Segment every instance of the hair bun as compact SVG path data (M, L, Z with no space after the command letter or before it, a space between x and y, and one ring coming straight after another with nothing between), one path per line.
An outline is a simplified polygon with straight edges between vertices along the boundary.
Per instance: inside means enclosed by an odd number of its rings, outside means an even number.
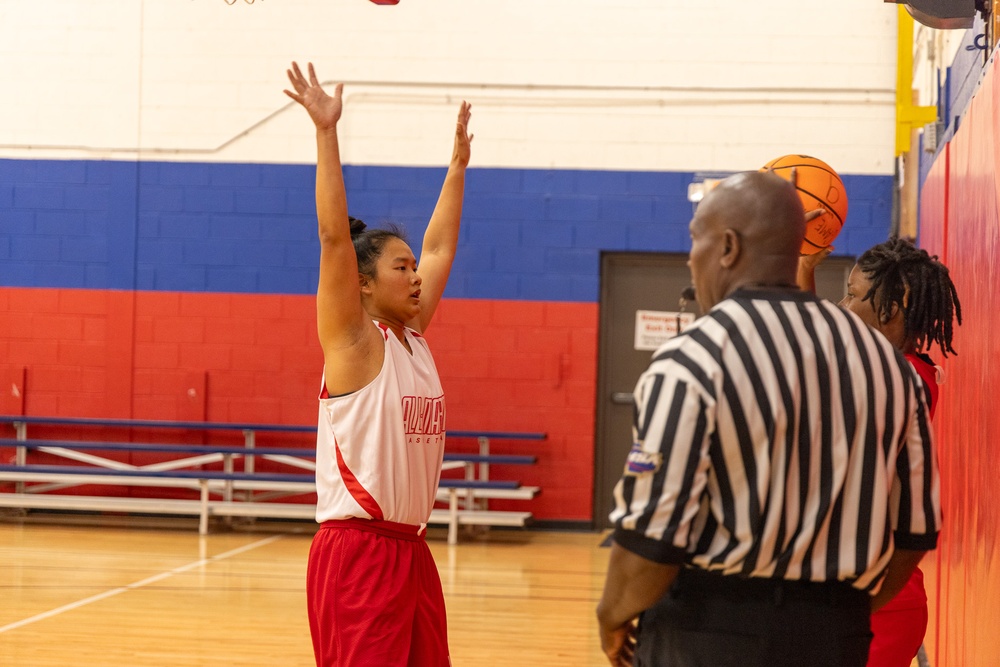
M352 238L361 235L365 231L367 226L362 220L349 216L350 234Z

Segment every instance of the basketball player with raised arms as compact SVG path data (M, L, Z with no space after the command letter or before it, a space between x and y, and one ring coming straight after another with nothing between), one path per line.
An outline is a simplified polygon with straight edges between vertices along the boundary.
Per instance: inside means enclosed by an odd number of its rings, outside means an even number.
M321 525L311 546L307 576L308 611L316 662L319 667L359 665L441 667L450 665L444 600L439 576L424 537L439 481L445 437L445 402L436 367L423 335L442 296L456 251L463 202L465 173L470 157L470 105L463 101L459 110L452 157L436 207L425 231L419 264L399 229L372 230L349 216L336 128L343 109L341 83L328 95L309 63L307 79L295 62L287 73L293 89L284 92L304 107L315 124L317 140L316 198L320 245L317 324L325 361L317 440L317 520Z

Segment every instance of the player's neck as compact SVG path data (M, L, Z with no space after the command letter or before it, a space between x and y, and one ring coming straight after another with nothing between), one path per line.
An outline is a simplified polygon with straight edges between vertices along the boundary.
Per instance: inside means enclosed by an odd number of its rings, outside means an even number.
M405 336L405 325L399 321L376 315L372 318L381 324L385 327L410 351L409 344Z

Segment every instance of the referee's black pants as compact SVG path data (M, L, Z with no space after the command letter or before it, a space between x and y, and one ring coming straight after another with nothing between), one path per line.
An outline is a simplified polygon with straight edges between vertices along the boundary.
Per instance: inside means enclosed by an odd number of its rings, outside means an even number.
M743 579L684 569L666 595L655 605L640 616L634 665L642 667L862 667L866 665L870 641L870 596L844 583L808 583L761 579Z

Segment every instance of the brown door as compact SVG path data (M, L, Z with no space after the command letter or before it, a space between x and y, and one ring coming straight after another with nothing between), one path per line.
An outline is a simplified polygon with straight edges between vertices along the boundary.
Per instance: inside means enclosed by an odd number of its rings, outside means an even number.
M609 526L608 515L613 507L613 489L621 475L627 454L632 444L632 393L639 376L647 367L652 356L652 350L636 348L637 311L661 312L678 312L681 292L691 284L686 255L654 253L606 253L602 256L601 273L597 415L595 458L595 474L594 525L600 529ZM687 305L687 310L698 315L697 303Z
M827 259L816 269L816 291L819 296L830 300L837 304L846 294L848 277L855 263L853 258L832 257Z
M594 526L599 529L609 527L608 515L613 507L613 490L622 472L626 456L632 444L631 432L633 411L632 392L640 374L646 369L653 352L645 346L635 330L644 327L636 312L669 313L678 311L680 293L691 284L686 255L659 253L606 253L602 255L600 304L599 355L595 459ZM817 294L838 302L845 293L847 277L854 263L852 259L828 258L816 272ZM700 316L697 304L691 301L686 310Z

